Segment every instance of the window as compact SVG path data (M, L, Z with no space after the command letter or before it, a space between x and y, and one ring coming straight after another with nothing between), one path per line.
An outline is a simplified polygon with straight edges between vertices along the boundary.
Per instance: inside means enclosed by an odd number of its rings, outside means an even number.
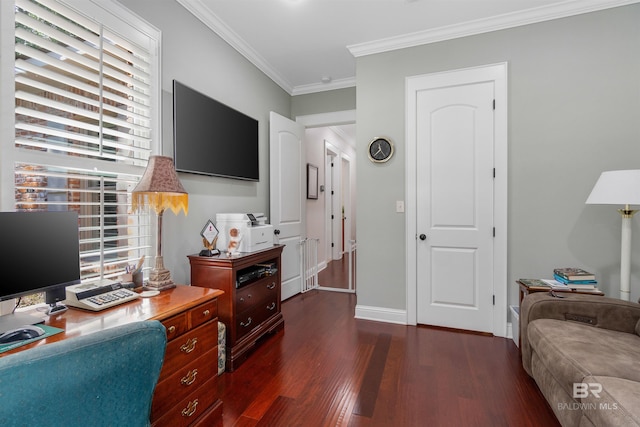
M13 117L1 116L3 122L12 121L14 137L9 146L3 141L3 153L10 150L10 161L3 160L2 167L13 169L13 182L7 184L10 174L2 173L2 188L13 188L13 206L8 206L9 195L2 194L3 210L73 210L79 213L81 277L84 283L104 278L116 278L144 254L149 260L152 230L149 213L139 214L131 211L130 193L142 174L148 158L159 149L159 32L114 2L95 3L84 0L15 0L15 54L13 86L15 102ZM34 242L34 249L40 248L46 257L46 242ZM6 41L8 30L2 27L2 38Z

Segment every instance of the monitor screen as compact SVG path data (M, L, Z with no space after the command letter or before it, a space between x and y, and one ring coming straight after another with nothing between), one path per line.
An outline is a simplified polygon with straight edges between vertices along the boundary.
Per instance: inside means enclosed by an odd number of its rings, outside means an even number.
M2 269L5 273L5 278L0 281L0 301L80 283L79 236L77 212L0 212L0 235L5 243L4 254L0 257Z

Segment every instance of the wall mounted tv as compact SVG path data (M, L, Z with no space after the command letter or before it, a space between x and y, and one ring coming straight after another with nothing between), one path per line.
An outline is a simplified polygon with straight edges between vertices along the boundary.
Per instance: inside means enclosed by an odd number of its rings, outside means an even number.
M258 121L174 80L173 85L173 100L174 158L176 171L254 181L259 181Z

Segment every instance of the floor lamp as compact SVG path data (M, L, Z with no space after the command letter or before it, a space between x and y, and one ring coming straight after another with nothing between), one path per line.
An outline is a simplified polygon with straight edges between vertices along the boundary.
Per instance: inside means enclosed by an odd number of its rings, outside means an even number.
M155 265L150 274L145 288L160 291L175 287L170 271L164 267L162 253L162 219L165 209L170 208L177 216L182 209L187 215L188 211L188 194L180 182L174 167L173 159L165 156L150 156L147 167L141 179L132 192L132 209L136 211L145 206L153 208L157 216L157 239Z
M586 204L605 204L622 205L625 207L618 210L622 217L621 248L620 287L620 299L629 301L630 297L631 233L632 218L637 211L630 208L630 205L640 205L640 170L618 170L603 172L600 176L586 202Z

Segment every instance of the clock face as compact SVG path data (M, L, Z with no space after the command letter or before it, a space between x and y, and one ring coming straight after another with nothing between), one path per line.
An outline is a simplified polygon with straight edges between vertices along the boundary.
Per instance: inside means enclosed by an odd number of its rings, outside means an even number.
M370 142L368 150L368 154L371 161L379 163L385 162L389 160L393 154L394 150L393 143L387 138L376 137Z

